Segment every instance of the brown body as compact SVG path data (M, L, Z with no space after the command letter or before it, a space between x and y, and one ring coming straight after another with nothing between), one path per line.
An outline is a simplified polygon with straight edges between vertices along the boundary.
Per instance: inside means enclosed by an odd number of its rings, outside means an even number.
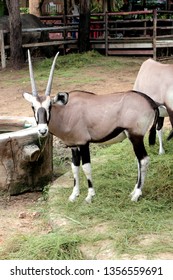
M150 103L142 96L132 91L103 95L96 95L91 93L79 91L74 91L69 93L68 103L64 106L58 104L54 104L51 109L51 116L49 124L49 131L60 138L68 146L77 146L86 144L88 142L103 142L117 136L121 131L125 130L134 135L145 135L146 132L154 119L155 113ZM142 107L139 106L142 101Z

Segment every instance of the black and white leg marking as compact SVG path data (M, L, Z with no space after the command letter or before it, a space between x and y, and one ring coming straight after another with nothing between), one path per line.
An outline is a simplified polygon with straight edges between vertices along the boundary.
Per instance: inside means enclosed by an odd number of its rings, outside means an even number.
M72 162L71 166L74 179L74 185L72 193L69 198L70 201L73 202L74 202L79 195L79 176L80 160L80 152L79 148L72 148Z
M159 117L158 122L157 129L157 133L159 140L159 154L161 155L165 153L163 146L163 141L162 136L163 132L162 129L164 122L164 117Z
M86 200L87 203L90 203L92 199L92 198L95 194L95 193L92 182L91 167L90 157L89 144L85 144L87 145L80 146L79 148L73 148L72 151L72 169L74 180L74 184L73 191L69 198L70 202L74 202L79 195L79 175L80 161L82 158L82 168L85 175L87 179L88 183L88 194L85 200Z
M88 194L86 198L85 199L87 203L91 203L92 199L92 198L95 194L95 191L93 187L92 179L91 162L90 157L89 144L87 144L85 145L80 147L81 156L82 160L82 168L85 175L87 179L88 183Z
M142 186L143 188L146 173L149 162L149 158L146 151L143 140L143 136L130 136L129 138L133 145L134 151L136 155L138 162L138 173L137 182L133 191L131 194L131 200L136 202L138 199L142 194Z

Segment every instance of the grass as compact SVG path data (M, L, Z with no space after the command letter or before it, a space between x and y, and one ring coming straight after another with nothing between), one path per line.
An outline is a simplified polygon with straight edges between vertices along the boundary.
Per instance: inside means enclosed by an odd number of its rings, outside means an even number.
M47 188L48 199L46 208L51 216L51 222L55 224L65 220L65 225L53 226L52 232L48 234L33 236L17 236L2 249L0 251L0 259L82 259L88 257L79 250L81 245L89 246L91 243L93 248L99 242L111 242L112 250L120 257L124 254L128 254L130 258L141 253L149 259L154 258L160 253L168 253L173 251L173 242L172 238L173 230L173 222L172 218L173 208L173 190L172 186L173 172L172 143L165 140L166 155L158 156L158 144L154 147L148 147L146 138L146 146L151 159L143 192L143 197L136 203L131 202L129 195L135 184L137 172L137 164L130 141L126 140L120 144L102 147L94 145L91 146L93 171L93 179L96 191L96 196L92 204L87 204L83 202L87 192L87 186L85 178L81 171L80 177L81 181L81 195L75 203L68 203L68 197L71 192L71 188L64 188L60 185L55 187L53 190ZM149 243L142 245L145 238L149 239Z
M131 145L126 139L123 143L102 148L94 149L95 157L93 163L93 178L96 191L96 196L92 205L84 205L83 201L87 191L87 186L83 174L81 174L81 195L75 204L67 203L67 199L71 192L71 189L66 189L60 188L56 196L52 199L53 207L55 207L56 212L77 222L72 230L77 233L81 229L86 230L87 236L80 236L87 242L94 243L94 240L97 235L97 240L108 239L112 240L117 252L120 254L124 253L132 255L137 254L140 249L148 257L160 252L171 251L173 248L173 241L171 237L173 233L172 207L173 195L172 181L173 177L172 165L173 161L171 153L172 151L171 142L166 142L166 148L167 154L161 156L157 155L158 151L158 147L147 147L151 160L143 192L143 196L138 203L132 203L127 195L132 191L135 184L137 172L137 165ZM154 245L144 247L139 245L139 238L146 235L156 236ZM97 225L107 222L107 228L106 232L95 232L94 229ZM160 238L165 239L161 247ZM90 227L92 231L90 235L87 234L87 228L90 233ZM71 227L65 230L72 231ZM150 247L153 248L150 252Z
M82 54L78 53L74 54L70 54L65 56L59 56L57 60L56 67L57 70L61 69L61 71L65 70L67 71L72 69L73 70L77 70L82 68L86 68L90 67L91 68L98 67L102 68L102 72L103 70L104 72L105 68L110 69L110 67L116 69L122 69L127 66L128 68L134 67L134 62L139 64L140 59L136 62L136 61L130 58L126 57L107 57L100 54L96 51L93 50L86 53L82 53ZM40 71L40 67L46 70L51 67L52 61L52 59L45 59L40 62L36 63L35 67Z
M99 77L91 76L87 79L86 75L86 71L91 68L93 69L96 67L97 74L100 70L100 73L106 71L119 70L124 69L122 68L127 67L130 69L134 66L135 62L130 59L126 58L127 59L112 57L106 57L101 55L95 51L91 51L83 54L70 54L66 56L58 56L57 60L54 77L58 77L58 82L60 78L64 78L64 83L66 86L70 83L85 84L95 82L97 82L101 79L97 78ZM35 79L38 81L43 81L43 80L47 81L48 74L48 70L52 64L52 59L44 59L44 60L36 62L34 64ZM84 75L81 74L84 73Z
M33 259L42 260L56 260L81 259L82 257L77 245L78 245L80 241L78 237L73 236L72 238L66 235L59 235L56 233L51 233L46 235L40 236L28 236L20 235L9 241L4 250L0 253L1 259L16 259L29 260Z
M65 86L69 83L78 82L76 83L83 84L90 83L93 81L97 82L100 80L93 76L88 81L85 75L82 75L82 73L86 73L87 69L92 69L96 68L96 71L101 73L105 71L120 70L125 67L130 69L131 71L135 64L139 67L140 59L137 61L127 57L106 57L102 55L95 51L91 51L83 54L71 54L64 56L59 56L57 60L54 77L66 79L64 81ZM7 68L7 69L2 72L3 76L0 80L2 84L8 85L19 84L23 83L26 84L30 84L29 74L27 62L25 67L16 73L16 74L13 80L12 76L11 78L13 70ZM50 68L52 64L52 59L45 58L41 60L33 59L34 73L35 80L37 81L38 87L43 81L47 82L48 77ZM80 74L80 79L78 78Z

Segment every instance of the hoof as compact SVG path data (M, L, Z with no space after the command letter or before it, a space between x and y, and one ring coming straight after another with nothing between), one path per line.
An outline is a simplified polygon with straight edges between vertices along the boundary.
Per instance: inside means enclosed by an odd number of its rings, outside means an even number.
M134 190L130 195L131 197L131 201L137 202L139 198L142 194L142 191L139 189Z
M80 194L76 195L71 194L69 198L70 203L71 202L75 202L77 198L79 195Z
M92 201L92 197L86 197L85 200L86 203L90 204Z
M75 202L76 198L75 198L71 196L70 196L68 200L71 202Z
M161 150L160 152L159 150L159 155L164 155L165 154L165 150Z
M94 189L90 189L88 194L86 198L85 197L85 201L88 203L91 203L92 202L92 198L95 196L95 192Z

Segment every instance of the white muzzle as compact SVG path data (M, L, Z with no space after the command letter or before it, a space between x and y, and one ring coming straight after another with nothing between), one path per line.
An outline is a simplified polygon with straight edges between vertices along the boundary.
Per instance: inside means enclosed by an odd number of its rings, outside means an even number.
M41 137L46 137L48 133L48 128L47 124L38 124L37 129L38 127L38 135Z

